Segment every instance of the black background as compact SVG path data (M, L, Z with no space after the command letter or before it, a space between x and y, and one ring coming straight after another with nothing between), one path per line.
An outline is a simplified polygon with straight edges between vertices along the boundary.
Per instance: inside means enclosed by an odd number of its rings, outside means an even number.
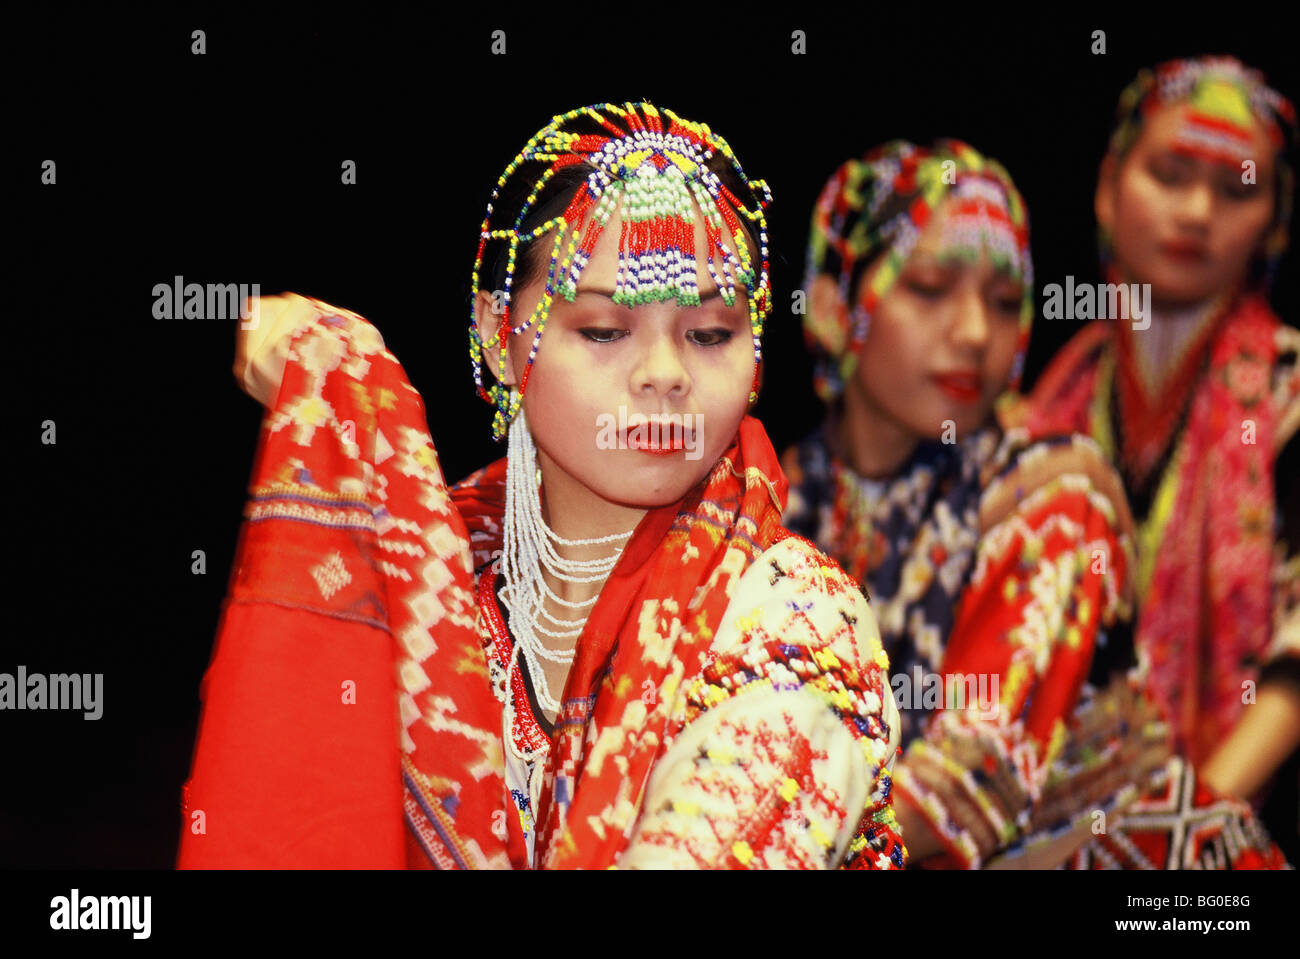
M6 712L0 716L0 865L42 868L170 868L181 828L180 787L187 775L198 718L198 684L209 658L230 569L262 411L233 381L233 322L152 319L154 283L258 282L265 295L290 289L360 312L377 326L426 401L432 431L449 481L503 453L489 438L490 409L474 397L467 353L468 291L478 226L495 178L525 141L554 114L589 102L651 99L726 136L750 176L768 179L775 311L765 339L766 391L758 410L779 450L809 429L820 414L789 293L801 282L808 216L819 187L839 163L887 139L956 136L1005 163L1028 201L1037 283L1097 279L1092 191L1120 90L1141 68L1175 56L1228 52L1265 71L1275 89L1300 99L1293 35L1257 8L1224 19L1052 11L1027 20L1000 7L858 6L836 14L691 4L646 8L634 15L564 3L526 15L484 5L457 12L246 14L165 10L149 14L57 12L6 25L11 114L3 157L10 238L7 324L9 597L0 671L104 673L104 718L92 723L71 712ZM1080 324L1039 320L1035 329L1025 384ZM1293 258L1284 263L1273 304L1292 323L1300 313ZM340 163L357 161L357 185L340 185ZM57 161L57 186L40 185L43 160ZM791 30L807 31L807 54L791 55ZM191 30L206 30L207 54L191 55ZM507 55L490 55L492 30L506 31ZM41 445L42 421L57 422L57 445ZM1107 54L1091 54L1092 30L1106 30ZM194 549L206 551L207 575L190 573Z

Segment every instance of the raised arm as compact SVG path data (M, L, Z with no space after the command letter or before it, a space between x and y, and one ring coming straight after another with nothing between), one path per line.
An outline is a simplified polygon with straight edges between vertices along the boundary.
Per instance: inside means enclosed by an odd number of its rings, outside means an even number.
M180 868L365 867L442 864L508 865L504 844L487 828L505 790L500 768L489 760L500 753L500 711L489 688L454 682L464 663L486 670L475 628L469 534L448 494L426 423L423 402L371 323L349 311L292 294L263 312L241 347L240 382L266 405L239 544L213 656L202 683L203 714L184 802L185 823L178 858ZM450 783L457 789L456 820L442 805L439 790ZM444 714L455 713L455 744L439 733ZM458 764L478 763L480 749L489 759L461 775Z

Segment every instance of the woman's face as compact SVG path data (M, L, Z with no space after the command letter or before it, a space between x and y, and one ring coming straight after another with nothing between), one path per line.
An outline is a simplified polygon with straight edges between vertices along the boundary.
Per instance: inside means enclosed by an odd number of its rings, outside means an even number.
M627 306L612 302L617 276L621 213L608 220L582 273L572 303L557 294L551 305L545 330L524 395L523 405L548 490L560 482L572 489L573 481L609 503L646 509L675 502L705 477L732 441L747 410L754 363L746 290L738 285L733 306L725 305L701 255L699 263L700 306L678 306L674 300ZM509 339L510 386L522 381L535 331L533 327ZM511 322L530 316L544 292L544 267L538 278L514 294ZM499 318L490 315L490 296L480 295L480 329L490 333ZM695 250L707 250L704 228L696 216ZM548 260L553 235L539 239Z
M941 438L950 420L961 438L983 425L996 399L1007 386L1016 349L1024 288L1020 278L994 267L982 243L976 259L956 251L945 228L951 195L926 225L900 275L880 301L870 321L856 373L847 389L861 391L874 407L919 439ZM858 287L862 296L884 261L877 261L865 274Z
M1241 130L1228 150L1208 151L1194 147L1192 137L1204 124L1190 103L1161 106L1146 118L1137 141L1118 165L1109 160L1103 167L1094 204L1098 220L1111 237L1114 261L1130 282L1149 283L1154 301L1174 306L1191 306L1227 291L1243 278L1272 220L1274 205L1274 150L1264 130L1256 122ZM1244 161L1254 161L1253 182L1244 182Z

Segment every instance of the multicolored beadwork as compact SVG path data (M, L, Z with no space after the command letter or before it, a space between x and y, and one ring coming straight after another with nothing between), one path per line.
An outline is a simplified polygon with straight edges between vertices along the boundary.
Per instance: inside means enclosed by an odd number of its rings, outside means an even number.
M528 142L499 178L481 227L472 283L472 300L477 303L487 246L492 241L508 243L502 321L496 333L485 342L478 328L475 306L471 306L470 351L478 395L498 408L493 421L493 438L502 439L519 410L555 294L574 300L580 277L605 226L621 210L618 271L613 301L628 306L671 300L682 306L699 305L698 259L702 258L725 303L734 304L737 285L746 288L755 356L755 378L750 399L755 401L763 324L771 309L765 208L772 200L766 181L749 179L725 140L707 127L645 102L586 106L557 116ZM544 236L556 229L543 295L532 315L524 323L511 323L511 308L516 261L520 246ZM559 169L584 163L591 171L563 213L526 232L521 228L543 188ZM504 386L506 355L503 331L517 334L535 328L525 373L517 391ZM509 226L493 226L494 207L507 183L516 176L535 176L531 191ZM747 207L706 164L716 153L725 157L750 195ZM484 350L499 346L495 384L485 386L482 375ZM756 266L740 216L757 226L759 262ZM695 217L701 214L708 250L697 255L694 233ZM571 127L592 120L603 133L580 133ZM723 231L733 242L735 254L722 243Z
M1147 116L1157 108L1185 101L1193 107L1176 138L1174 147L1189 154L1235 165L1250 157L1251 125L1258 124L1276 148L1278 194L1274 226L1264 241L1264 286L1270 286L1280 260L1287 247L1294 194L1294 172L1287 158L1287 148L1297 143L1296 109L1286 97L1268 86L1264 73L1247 67L1231 56L1210 56L1169 61L1141 72L1120 95L1117 108L1117 125L1110 138L1109 153L1121 160L1137 141ZM1101 230L1098 237L1103 265L1111 259L1111 239Z
M1024 282L1017 348L1009 389L1018 387L1034 313L1032 260L1030 255L1027 211L1022 197L1004 168L963 142L945 138L929 150L901 140L892 141L842 165L825 185L815 208L811 228L804 288L809 290L818 274L831 274L838 278L841 302L849 303L856 268L879 254L885 258L846 315L825 315L810 307L804 317L805 338L817 358L815 380L818 393L828 402L837 397L855 370L873 312L899 276L931 216L945 199L950 200L943 227L943 257L973 258L986 251L995 268L1006 269Z

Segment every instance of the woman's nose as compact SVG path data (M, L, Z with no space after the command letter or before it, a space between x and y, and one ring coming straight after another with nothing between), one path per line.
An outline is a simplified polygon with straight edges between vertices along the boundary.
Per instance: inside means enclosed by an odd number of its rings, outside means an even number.
M663 396L671 395L683 396L690 392L691 377L684 364L680 345L670 332L648 334L645 347L634 369L631 387L634 394L654 393Z
M1210 184L1203 181L1197 181L1184 191L1177 209L1180 218L1184 223L1193 224L1208 224L1213 214L1214 192Z
M956 315L952 332L952 337L955 343L965 347L981 349L987 344L990 332L985 298L980 290L972 287L961 290L954 306Z

